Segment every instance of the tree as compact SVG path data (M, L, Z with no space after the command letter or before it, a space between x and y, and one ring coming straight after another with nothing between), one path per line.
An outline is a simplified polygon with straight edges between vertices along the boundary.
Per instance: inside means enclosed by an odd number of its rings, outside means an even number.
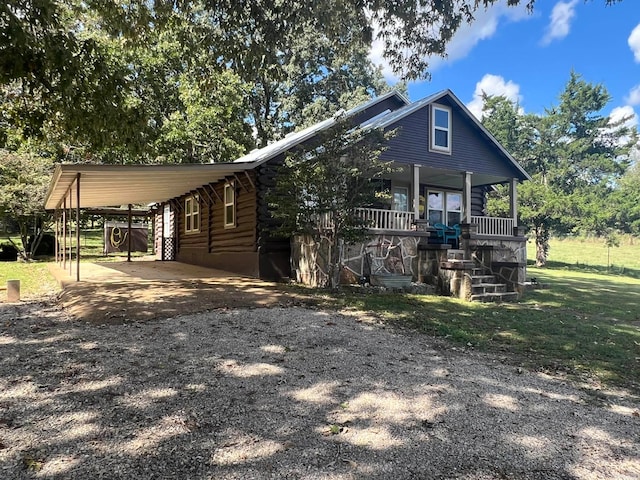
M635 236L640 236L640 164L636 161L623 177L620 181L618 186L612 195L610 204L616 206L614 217L614 226L618 231L631 234Z
M47 227L50 217L44 210L44 198L52 170L52 163L50 158L43 157L25 149L19 152L12 152L0 148L0 216L11 219L18 224L22 245L22 256L28 260L33 256ZM29 237L33 234L33 241L29 242Z
M161 126L147 107L159 107L176 100L176 92L166 92L166 101L158 98L165 75L149 77L130 52L153 51L172 37L182 51L165 65L156 61L153 67L162 73L193 72L204 65L219 72L231 70L245 83L251 84L261 101L253 107L260 139L276 138L277 134L269 131L273 122L298 124L297 118L283 119L273 110L286 100L286 89L282 95L273 95L272 83L301 80L285 67L300 65L312 73L306 86L327 82L339 85L361 65L362 46L369 46L374 37L383 43L385 56L396 73L405 79L428 78L428 56L445 54L447 43L464 22L471 22L476 11L493 5L497 0L424 1L330 0L321 2L296 0L238 2L226 0L116 0L8 0L0 5L0 83L4 90L4 101L12 106L3 110L4 117L31 138L54 132L62 138L72 153L102 161L154 160L148 149L154 146ZM304 45L314 45L302 39L313 34L318 41L317 58L305 56ZM300 94L305 105L323 108L323 100ZM507 4L513 6L523 3L532 8L535 0L508 0ZM156 85L150 87L155 96L150 103L146 85L140 86L140 80ZM327 49L337 61L325 61L321 53ZM350 99L339 93L340 103L348 105ZM608 6L618 0L604 0ZM324 79L313 78L319 71ZM329 100L330 111L336 101Z
M519 197L521 222L531 226L536 240L536 265L543 266L546 262L551 234L564 234L578 231L605 235L613 222L613 210L609 208L612 191L627 168L630 149L636 140L635 133L625 126L626 118L615 122L599 113L609 101L609 96L604 86L591 84L583 80L580 75L572 71L569 80L560 96L560 103L541 116L519 114L518 106L503 98L485 98L485 125L511 152L534 179L521 187ZM504 190L499 192L490 205L493 212L506 213Z
M360 28L355 19L351 21L344 19L353 31L343 37L338 47L330 38L320 36L311 28L288 40L286 49L277 58L278 65L273 68L265 68L260 71L251 91L252 121L255 127L258 146L263 146L295 129L303 128L329 117L341 109L348 109L386 91L390 88L386 83L379 68L374 66L368 56L369 47L357 34Z
M328 253L326 260L328 281L331 287L338 286L340 273L340 247L343 242L354 242L364 239L368 234L368 223L355 214L355 209L375 202L377 187L376 179L381 179L383 175L391 170L390 163L379 160L386 139L389 135L377 130L370 131L354 130L347 120L342 120L334 127L317 136L312 143L289 155L280 168L274 188L269 192L268 199L272 216L280 223L277 231L281 236L310 235L317 243L326 242Z

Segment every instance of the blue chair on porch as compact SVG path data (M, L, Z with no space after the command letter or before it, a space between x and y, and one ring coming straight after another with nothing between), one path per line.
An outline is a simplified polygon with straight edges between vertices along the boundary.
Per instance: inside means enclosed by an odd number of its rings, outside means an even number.
M437 223L432 226L436 230L437 237L442 244L451 244L453 248L458 248L459 238L461 234L461 227L457 224L451 227L448 226L441 223Z

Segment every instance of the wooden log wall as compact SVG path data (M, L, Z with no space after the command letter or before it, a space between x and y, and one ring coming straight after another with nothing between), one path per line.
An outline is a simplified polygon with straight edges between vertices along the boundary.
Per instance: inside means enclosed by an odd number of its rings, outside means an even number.
M285 252L290 251L290 239L279 237L275 232L279 222L271 216L266 197L267 191L275 185L275 177L279 168L283 163L284 158L282 155L262 165L257 168L257 174L256 183L258 192L257 199L257 243L260 253Z
M205 185L197 190L178 198L174 203L178 203L182 208L176 215L176 226L179 233L179 250L201 250L205 253L232 253L255 252L257 248L256 243L256 199L255 176L254 172L249 172L249 179L244 173L228 180L234 183L236 196L236 223L234 227L224 227L224 189L225 181L220 181L213 185ZM185 232L185 223L184 206L186 198L198 194L200 202L200 229L196 232Z
M236 227L224 227L224 202L215 197L215 203L212 210L213 218L210 238L212 253L228 252L256 252L256 199L255 176L254 172L249 172L250 181L244 174L238 175L235 181L236 205ZM225 182L219 182L213 187L220 199L224 199L224 188Z
M476 187L472 187L471 196L471 214L475 216L486 216L486 201L487 193L490 187L482 186L478 186Z

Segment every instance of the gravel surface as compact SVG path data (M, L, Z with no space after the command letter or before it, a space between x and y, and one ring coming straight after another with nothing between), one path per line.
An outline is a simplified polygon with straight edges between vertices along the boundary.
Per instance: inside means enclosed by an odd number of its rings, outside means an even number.
M226 309L141 323L94 325L71 320L50 301L0 305L0 478L123 479L507 479L640 479L640 421L637 398L623 392L589 392L563 380L519 368L512 360L459 348L420 334L390 328L364 315L299 308Z

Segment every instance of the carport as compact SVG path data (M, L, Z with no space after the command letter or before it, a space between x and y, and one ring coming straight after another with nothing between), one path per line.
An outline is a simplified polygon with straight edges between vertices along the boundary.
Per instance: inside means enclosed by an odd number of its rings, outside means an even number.
M210 195L202 185L213 184L226 178L236 178L254 167L251 163L218 163L214 164L144 165L104 165L58 164L55 169L45 202L45 209L54 212L56 246L55 251L56 262L64 269L68 269L71 277L75 267L75 277L78 282L81 276L80 267L81 252L80 241L80 215L82 209L97 208L111 209L126 206L122 211L128 216L129 229L135 212L133 205L152 205L164 202L170 202L180 195L190 192ZM74 216L76 224L75 242L70 227ZM72 260L75 249L75 262Z

